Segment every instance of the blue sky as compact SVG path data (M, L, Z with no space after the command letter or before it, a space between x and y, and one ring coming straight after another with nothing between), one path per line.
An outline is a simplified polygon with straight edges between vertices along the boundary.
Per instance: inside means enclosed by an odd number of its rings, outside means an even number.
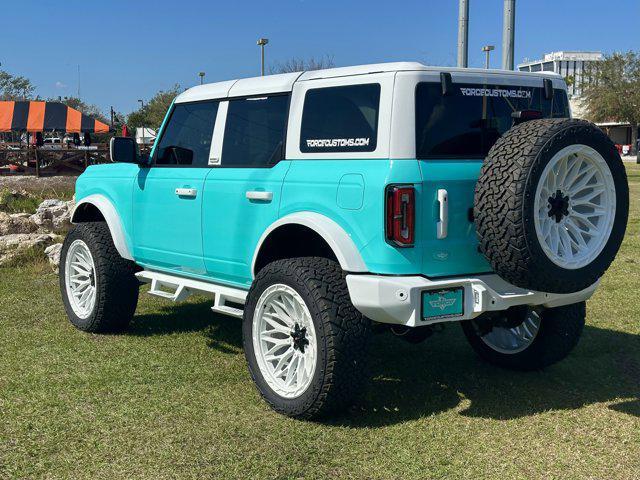
M458 0L359 1L337 0L206 1L200 0L115 0L98 2L90 0L57 2L24 0L3 5L1 68L31 78L41 96L75 95L77 91L77 65L80 65L81 97L108 112L110 104L125 114L136 108L138 98L147 99L160 89L165 89L177 83L184 87L199 83L197 73L204 70L208 82L259 74L259 52L256 41L259 36L268 37L267 64L296 57L331 55L338 66L388 61L413 60L434 65L455 65L457 33ZM517 0L515 63L526 57L537 58L546 52L560 50L624 51L640 47L640 0ZM470 0L470 66L482 66L484 57L480 49L483 44L496 44L492 65L499 67L503 0Z

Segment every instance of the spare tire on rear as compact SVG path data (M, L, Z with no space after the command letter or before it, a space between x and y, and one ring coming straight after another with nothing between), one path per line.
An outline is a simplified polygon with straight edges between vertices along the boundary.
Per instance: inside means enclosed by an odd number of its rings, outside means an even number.
M557 293L572 293L589 287L607 270L619 249L625 233L629 206L628 187L625 170L615 146L599 128L589 122L573 119L545 119L525 122L512 128L495 143L484 162L475 192L474 215L480 248L497 274L514 285L533 290Z

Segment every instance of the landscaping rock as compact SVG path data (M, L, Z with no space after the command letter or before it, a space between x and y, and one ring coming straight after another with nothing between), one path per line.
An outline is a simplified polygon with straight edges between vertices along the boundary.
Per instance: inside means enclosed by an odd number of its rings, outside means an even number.
M74 201L64 201L56 199L47 199L40 204L34 214L30 216L30 220L39 227L46 229L54 229L59 230L70 226L71 215L74 205Z
M23 213L9 214L4 212L0 212L0 236L14 234L33 233L38 229L38 225L30 221L30 215Z
M44 252L47 256L50 263L53 267L57 274L60 260L60 256L63 244L61 243L57 243L52 245L51 245L44 250Z
M40 246L44 247L50 245L56 240L57 236L50 233L18 233L16 234L12 234L0 236L0 265L4 264L15 257L22 252L30 248Z

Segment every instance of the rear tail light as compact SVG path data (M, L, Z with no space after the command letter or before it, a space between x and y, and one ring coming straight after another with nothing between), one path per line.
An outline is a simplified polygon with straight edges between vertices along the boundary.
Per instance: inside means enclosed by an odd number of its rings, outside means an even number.
M410 247L414 245L415 231L415 190L413 186L401 186L388 186L386 192L385 232L387 241L397 246L404 247Z

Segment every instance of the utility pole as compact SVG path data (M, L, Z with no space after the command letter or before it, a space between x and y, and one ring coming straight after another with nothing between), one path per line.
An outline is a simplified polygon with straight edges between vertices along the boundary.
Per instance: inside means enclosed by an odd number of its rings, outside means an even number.
M79 100L80 98L80 66L78 63L77 68L77 76L78 80L77 85L77 96Z
M259 38L257 42L257 43L261 48L261 75L264 76L265 72L265 47L268 43L270 41L266 38Z
M486 53L485 65L485 69L489 69L490 67L490 52L495 49L495 45L487 45L482 47L482 51Z
M515 0L504 0L503 30L502 49L502 68L505 70L514 70L514 54L515 4Z
M457 57L457 67L464 68L468 67L468 31L469 9L469 0L459 0L459 15L458 34Z

